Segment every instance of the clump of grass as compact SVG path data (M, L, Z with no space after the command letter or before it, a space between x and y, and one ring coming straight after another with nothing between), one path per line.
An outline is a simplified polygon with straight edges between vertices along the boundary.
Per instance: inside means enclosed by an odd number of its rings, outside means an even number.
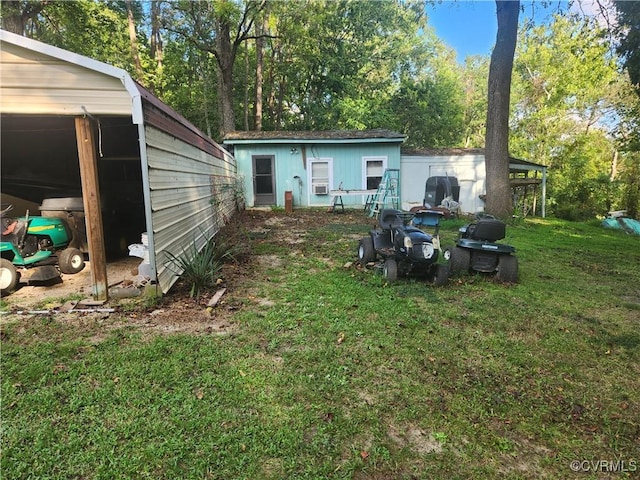
M190 284L190 297L198 296L201 290L214 286L219 278L219 274L226 260L233 260L236 253L234 247L224 243L218 243L212 238L207 238L202 250L198 250L195 241L187 247L183 249L180 255L173 254L172 252L167 252L170 262L168 266L175 273Z

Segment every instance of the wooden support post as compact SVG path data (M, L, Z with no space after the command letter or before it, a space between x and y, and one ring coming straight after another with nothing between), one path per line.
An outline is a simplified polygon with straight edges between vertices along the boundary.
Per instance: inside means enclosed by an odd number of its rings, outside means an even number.
M94 138L90 119L85 117L75 117L75 126L83 196L90 265L94 299L100 301L106 301L108 297L108 288L106 266L106 259L98 178L97 163Z

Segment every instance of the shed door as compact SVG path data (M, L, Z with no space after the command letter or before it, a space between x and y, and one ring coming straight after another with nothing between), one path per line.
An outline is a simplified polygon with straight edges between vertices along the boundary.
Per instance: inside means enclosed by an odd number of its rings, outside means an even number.
M275 186L274 156L252 156L253 166L254 205L276 205Z

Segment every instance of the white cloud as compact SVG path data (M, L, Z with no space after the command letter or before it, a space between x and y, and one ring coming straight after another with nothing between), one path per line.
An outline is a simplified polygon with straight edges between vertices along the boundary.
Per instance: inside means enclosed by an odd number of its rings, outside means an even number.
M576 0L571 3L569 11L575 13L590 17L596 18L600 26L607 28L614 27L617 23L617 12L611 0Z

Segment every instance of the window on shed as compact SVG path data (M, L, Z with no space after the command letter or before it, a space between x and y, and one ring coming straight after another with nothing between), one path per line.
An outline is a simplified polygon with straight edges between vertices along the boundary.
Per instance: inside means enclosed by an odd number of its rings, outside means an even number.
M312 164L312 184L329 184L329 163L326 161L314 161Z
M331 159L314 159L310 161L310 173L311 193L314 195L328 195L331 182L332 170Z
M385 167L386 159L377 157L379 158L364 158L365 169L365 188L368 190L373 190L377 189L382 179Z

